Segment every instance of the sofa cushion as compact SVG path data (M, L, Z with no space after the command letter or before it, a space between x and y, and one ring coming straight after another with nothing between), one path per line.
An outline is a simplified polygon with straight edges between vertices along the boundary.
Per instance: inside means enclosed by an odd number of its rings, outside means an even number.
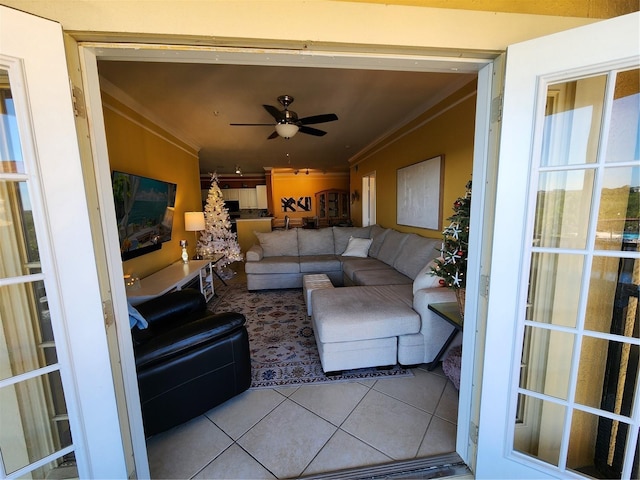
M264 256L264 251L262 247L257 244L253 244L247 251L244 259L248 262L254 261L255 262L261 261Z
M377 270L373 269L369 270L361 270L355 271L352 280L355 285L369 286L374 285L412 285L413 283L412 279L399 272L396 270L389 268L390 269Z
M372 240L363 238L358 238L350 237L346 250L341 254L344 256L367 258L368 257L368 253Z
M342 267L344 275L353 281L354 275L355 272L361 270L385 270L392 271L393 268L382 262L376 259L371 258L349 257L341 257L342 263Z
M334 226L333 228L335 255L341 255L346 250L350 237L359 238L370 238L370 233L371 227L340 227Z
M436 246L441 244L441 240L423 237L416 234L408 234L407 238L403 244L401 249L393 264L395 269L409 277L413 280L424 266L428 264L438 254Z
M296 273L300 273L299 257L295 256L264 257L260 262L245 262L245 272L249 274Z
M332 228L323 228L319 229L298 229L298 250L300 256L334 254L334 238Z
M392 337L406 334L417 333L420 329L420 316L411 308L411 287L404 285L386 286L350 287L329 290L327 289L314 290L311 295L312 309L314 316L315 334L321 342L344 342L367 339Z
M441 278L435 275L432 275L431 272L432 268L435 267L435 258L422 268L422 269L416 276L413 283L413 291L414 295L418 290L429 288L433 288L442 286L440 283Z
M370 233L370 237L373 240L369 250L369 255L374 258L377 258L379 250L386 235L391 229L386 229L376 224L371 227Z
M305 273L313 273L320 272L324 273L332 271L341 271L341 263L337 256L331 255L308 255L306 256L301 256L299 259L300 272Z
M397 230L389 230L386 234L376 258L393 267L393 265L396 258L402 249L404 244L408 237L408 234L396 231Z
M290 229L292 230L287 230L267 232L253 232L259 241L264 253L264 257L293 256L299 255L297 229Z

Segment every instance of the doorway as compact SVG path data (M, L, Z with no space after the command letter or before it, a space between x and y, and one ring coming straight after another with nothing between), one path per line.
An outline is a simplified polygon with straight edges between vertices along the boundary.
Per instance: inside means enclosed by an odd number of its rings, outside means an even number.
M97 60L108 60L115 57L120 58L125 56L132 60L141 61L153 56L153 52L157 47L145 45L133 48L130 44L125 46L113 45L101 45L98 49L95 45L79 48L86 64L91 66L88 82L90 91L87 96L95 99L91 109L97 114L101 111L98 76L97 75ZM467 451L471 397L471 390L465 390L460 399L457 451L466 461ZM97 184L102 199L107 205L111 194L111 186L108 174L108 158L106 150L94 152L96 161L101 167L96 169ZM491 76L486 70L487 65L492 66L490 61L478 59L470 62L467 58L464 63L452 68L459 68L463 65L462 72L474 72L485 71L479 77L477 92L485 92L490 88ZM224 57L224 61L231 63L247 61L240 51L222 53L213 48L209 51L199 51L203 61L210 59L212 55L216 55L217 62L221 61L220 57ZM112 269L116 272L121 269L121 262L119 252L110 252L109 261ZM484 100L490 95L478 93L478 98L482 98L478 106L479 111L478 115L486 115L490 102ZM175 47L176 61L180 61L180 53L184 53L186 58L194 54L186 47ZM117 236L117 232L112 231L111 225L105 225L104 237ZM482 189L483 182L480 182L477 194L481 199L483 195ZM285 56L277 61L285 66L288 60ZM96 131L92 134L97 137L104 137L104 132ZM425 56L425 63L423 68L428 71L428 56ZM401 69L403 65L398 65L397 61L393 68ZM467 308L475 308L471 301ZM474 352L471 345L466 351ZM411 70L416 66L411 60ZM372 183L375 192L377 192L376 184ZM457 64L456 59L452 59L452 64ZM104 138L98 143L105 144ZM295 65L295 59L289 62ZM117 275L113 277L118 282ZM478 224L484 223L479 219ZM375 175L370 178L376 180ZM98 56L95 51L101 52ZM477 169L480 174L482 169ZM471 343L475 340L470 338Z

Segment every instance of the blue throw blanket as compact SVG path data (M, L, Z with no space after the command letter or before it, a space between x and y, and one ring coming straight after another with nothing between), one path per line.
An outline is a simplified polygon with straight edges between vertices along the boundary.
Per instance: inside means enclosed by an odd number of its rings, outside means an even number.
M148 323L140 313L128 302L128 310L130 322L130 328L134 328L136 325L140 329L144 329L148 327Z

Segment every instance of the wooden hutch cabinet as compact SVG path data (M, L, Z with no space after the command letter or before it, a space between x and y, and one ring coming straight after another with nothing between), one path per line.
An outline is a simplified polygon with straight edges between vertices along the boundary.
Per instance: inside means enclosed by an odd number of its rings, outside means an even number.
M324 227L350 223L350 211L349 192L341 190L324 190L315 194L318 223L320 227Z

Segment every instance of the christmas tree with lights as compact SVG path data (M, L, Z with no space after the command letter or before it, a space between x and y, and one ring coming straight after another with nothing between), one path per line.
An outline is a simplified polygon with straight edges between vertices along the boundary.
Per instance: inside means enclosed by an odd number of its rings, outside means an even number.
M443 239L440 251L440 258L435 260L435 264L430 273L441 278L440 284L455 289L464 289L466 285L466 279L469 233L470 208L471 204L471 188L472 184L470 180L466 185L466 192L464 197L459 197L453 204L453 215L447 219L452 223L442 231Z
M212 258L217 254L222 254L223 258L216 264L216 268L219 275L223 278L230 278L233 274L226 266L237 261L242 261L243 259L237 239L237 234L231 231L231 224L227 208L225 207L223 195L219 187L217 175L214 172L211 176L211 183L204 212L205 220L205 229L201 234L200 238L197 245L197 253L206 259Z

